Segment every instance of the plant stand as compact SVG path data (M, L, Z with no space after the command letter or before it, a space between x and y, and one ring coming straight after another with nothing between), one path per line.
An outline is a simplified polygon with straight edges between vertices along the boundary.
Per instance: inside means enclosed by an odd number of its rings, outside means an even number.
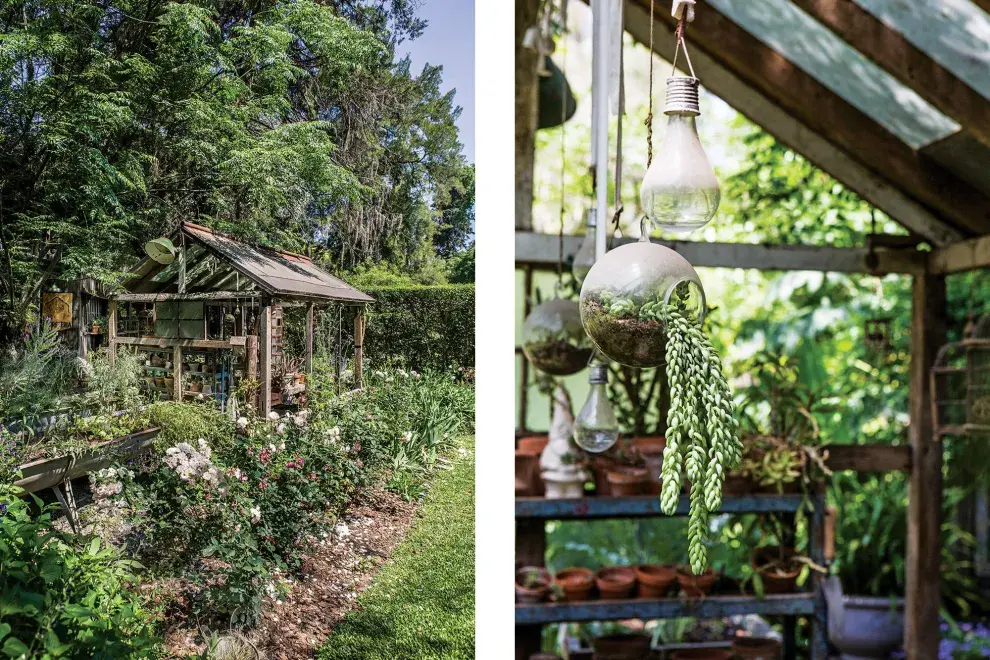
M756 614L784 617L783 658L793 660L796 656L796 626L798 615L811 617L810 660L827 660L826 613L824 595L819 585L819 576L814 575L811 590L792 594L766 595L762 598L748 595L712 596L694 600L680 598L604 600L516 605L516 660L528 660L529 656L540 651L543 625L554 623L621 620L633 618L658 619L682 617L717 618L743 614ZM549 520L583 520L661 517L659 497L651 495L626 497L597 497L550 500L530 497L516 498L516 558L519 565L543 566L545 562L545 523ZM796 513L801 505L802 495L760 495L724 497L720 513ZM824 493L820 491L813 495L809 543L811 560L823 564ZM688 496L682 496L675 515L687 516L689 504Z

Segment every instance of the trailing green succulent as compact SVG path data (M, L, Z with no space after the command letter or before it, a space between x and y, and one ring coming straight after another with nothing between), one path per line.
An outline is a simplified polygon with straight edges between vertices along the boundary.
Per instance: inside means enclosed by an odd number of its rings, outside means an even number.
M727 471L739 464L743 449L737 437L732 401L719 356L711 342L697 323L689 320L673 307L659 302L645 304L640 311L640 317L661 322L666 328L666 370L670 392L670 406L667 422L667 443L662 470L661 508L668 516L675 512L681 490L681 472L683 464L685 474L691 482L688 535L690 564L695 575L703 573L708 563L706 542L710 514L721 507L723 482Z

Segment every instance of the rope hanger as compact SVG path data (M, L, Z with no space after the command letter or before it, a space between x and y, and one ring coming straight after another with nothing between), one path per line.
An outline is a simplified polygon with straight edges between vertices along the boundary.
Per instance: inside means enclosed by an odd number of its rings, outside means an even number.
M678 21L675 31L675 51L672 63L671 76L675 75L679 53L683 49L691 77L696 78L685 39L686 23L693 22L695 15L695 0L673 0L671 13ZM649 65L648 96L648 111L645 121L647 132L647 168L652 164L653 154L653 122L654 118L653 107L654 63L654 40L655 0L650 0L649 43L650 60Z

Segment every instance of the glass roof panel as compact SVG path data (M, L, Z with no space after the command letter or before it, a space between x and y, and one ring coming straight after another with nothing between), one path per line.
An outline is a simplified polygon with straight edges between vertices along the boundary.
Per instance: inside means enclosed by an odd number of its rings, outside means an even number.
M990 16L970 0L941 0L937 3L912 2L908 4L902 0L854 0L857 4L887 25L902 34L906 39L983 96L990 99Z
M787 0L708 0L710 4L766 45L774 49L792 63L915 149L958 131L959 125L926 102L915 92L901 83Z

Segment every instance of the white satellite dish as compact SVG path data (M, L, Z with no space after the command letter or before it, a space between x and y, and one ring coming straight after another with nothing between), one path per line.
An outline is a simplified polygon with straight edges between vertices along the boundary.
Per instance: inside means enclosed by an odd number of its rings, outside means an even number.
M177 254L177 250L173 243L165 237L152 240L145 244L145 250L148 256L157 263L165 265L171 264L175 259Z

